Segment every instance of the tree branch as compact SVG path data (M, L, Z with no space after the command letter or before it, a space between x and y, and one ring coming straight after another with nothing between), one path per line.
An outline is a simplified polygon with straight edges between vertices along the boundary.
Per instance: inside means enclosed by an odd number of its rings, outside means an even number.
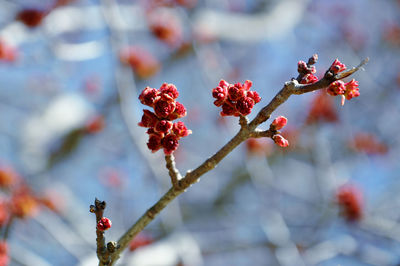
M253 120L244 127L245 118L240 118L240 122L241 128L237 134L226 144L218 151L199 166L192 171L188 171L184 177L178 181L178 186L173 186L162 198L143 214L135 224L131 226L128 230L118 241L119 246L111 256L111 266L118 259L122 251L126 248L130 241L152 221L170 202L182 193L190 186L194 183L198 181L200 177L212 169L235 148L242 142L251 137L269 137L277 132L270 130L262 131L256 128L268 119L273 111L284 102L293 94L300 94L325 88L331 83L336 80L342 79L352 74L361 68L369 59L365 59L359 66L340 74L334 75L328 70L322 79L315 83L306 85L300 84L296 79L286 82L284 86L270 102L269 104L262 108ZM166 156L167 166L170 172L171 179L174 185L178 176L173 165L173 158Z

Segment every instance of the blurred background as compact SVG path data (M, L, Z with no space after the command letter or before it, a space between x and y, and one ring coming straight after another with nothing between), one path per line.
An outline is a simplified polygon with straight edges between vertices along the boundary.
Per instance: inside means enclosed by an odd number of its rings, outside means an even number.
M106 234L107 241L117 240L125 230L168 190L170 183L162 152L152 153L148 150L146 130L138 126L144 107L136 98L146 86L159 88L163 82L174 83L180 92L178 100L186 106L187 116L182 119L193 134L181 140L175 155L177 166L183 174L195 168L225 144L239 129L237 117L219 117L220 108L214 107L211 92L222 78L232 83L250 80L263 100L254 107L250 120L281 89L284 82L297 75L297 62L318 53L317 76L321 77L336 57L349 67L358 65L366 56L371 58L367 66L353 76L359 81L361 95L341 106L339 97L331 97L324 91L292 97L271 116L285 115L289 121L282 134L291 142L287 149L279 148L269 139L250 140L242 144L209 173L165 209L132 243L118 265L176 266L263 265L400 265L399 127L400 65L400 1L390 0L217 0L98 0L0 0L0 224L1 228L0 263L12 265L97 265L95 250L95 217L88 210L96 197L107 202L106 216L112 220L113 226Z

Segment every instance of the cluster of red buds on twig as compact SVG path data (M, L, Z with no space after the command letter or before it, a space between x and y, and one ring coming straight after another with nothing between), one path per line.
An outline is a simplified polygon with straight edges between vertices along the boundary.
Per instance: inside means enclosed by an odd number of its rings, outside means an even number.
M358 81L357 81L353 79L351 81L346 83L341 80L338 80L330 84L328 88L327 89L327 93L333 96L336 96L341 95L342 99L342 106L347 98L347 100L349 100L353 98L357 97L360 95L358 85ZM335 74L336 74L345 70L346 66L342 64L337 58L333 63L330 68L330 71Z
M250 114L255 104L261 101L261 98L257 92L251 90L252 84L251 80L246 80L243 85L242 83L230 84L224 80L221 80L218 86L212 90L212 94L215 99L214 104L218 107L222 106L222 110L220 113L221 116L245 116Z
M172 84L163 83L161 87L158 89L147 87L143 90L139 97L140 103L154 108L154 112L147 110L143 110L144 114L143 114L141 122L139 122L139 126L148 128L149 139L147 145L152 152L156 152L163 147L165 154L170 154L178 148L180 138L185 137L192 133L192 131L187 129L184 123L180 121L173 123L173 120L186 116L186 109L183 104L177 101L176 100L179 95L177 88Z

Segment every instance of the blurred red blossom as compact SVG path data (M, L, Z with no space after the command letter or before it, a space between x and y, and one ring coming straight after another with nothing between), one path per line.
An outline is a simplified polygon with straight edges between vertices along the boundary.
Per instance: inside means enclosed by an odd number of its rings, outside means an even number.
M9 263L9 257L8 253L9 253L8 243L6 241L2 240L1 242L0 240L0 266L7 266Z
M379 140L377 136L371 133L359 132L360 133L356 133L349 143L349 147L354 150L358 152L362 152L371 155L382 155L387 153L388 151L388 147L386 144Z
M39 26L44 18L48 13L48 12L43 10L31 8L27 8L22 10L17 13L16 18L19 21L26 25L27 27L32 28Z
M265 156L269 156L272 152L272 146L270 141L269 141L265 138L250 138L246 141L246 145L247 153L248 155Z
M2 165L1 167L0 165L0 188L4 188L9 189L19 181L19 176L15 170L10 166L6 165Z
M56 213L60 213L63 210L64 206L65 200L57 191L50 189L48 189L39 196L37 198L38 203L39 203L43 206Z
M103 130L105 126L105 120L103 116L101 115L97 115L89 119L85 126L85 129L87 133L94 134L99 132Z
M106 186L112 188L122 188L125 183L126 179L126 176L118 169L111 167L107 167L103 169L101 169L99 176L100 182Z
M29 188L25 186L23 186L19 188L15 190L14 190L10 200L11 214L19 218L23 219L31 217L37 214L38 212L38 203L37 199Z
M149 13L148 20L149 27L152 33L160 40L166 43L172 48L178 48L182 44L183 40L183 31L181 22L176 15L169 10L165 8L159 8Z
M0 40L0 60L11 62L15 61L18 55L17 50L16 48L8 44L3 40Z
M306 120L306 124L310 124L318 122L334 122L338 121L338 118L337 111L332 98L327 95L324 91L318 91L312 100L308 114Z
M361 219L363 215L363 197L362 192L359 187L358 187L353 184L347 184L338 188L336 195L336 200L338 204L341 209L341 214L349 221L357 221Z
M146 246L151 244L155 241L154 240L150 235L143 232L141 232L130 242L129 247L129 251L133 251L140 247Z
M121 50L120 55L120 61L124 64L129 65L139 78L144 79L150 78L154 75L159 71L161 67L160 63L149 51L142 47L138 46L125 47L125 48Z
M395 22L390 22L392 23L388 23L384 26L383 33L383 39L393 46L400 46L400 26L399 24Z

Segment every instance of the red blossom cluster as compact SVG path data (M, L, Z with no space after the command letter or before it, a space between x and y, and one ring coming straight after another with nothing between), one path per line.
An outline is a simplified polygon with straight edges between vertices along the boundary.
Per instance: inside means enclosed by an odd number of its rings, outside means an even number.
M187 129L184 123L180 121L173 123L173 120L186 116L186 109L183 104L177 101L176 100L179 95L177 88L172 84L163 83L159 89L147 87L143 90L139 97L141 103L150 107L154 108L154 112L147 110L143 110L144 113L140 123L139 121L139 126L148 128L149 139L147 145L152 152L156 152L163 147L165 154L172 154L178 147L180 138L185 137L192 133L192 131Z
M357 97L360 95L358 86L358 82L353 79L351 81L346 83L341 80L333 81L335 82L331 83L327 89L327 93L331 95L332 96L336 96L341 95L342 97L342 106L344 103L345 99L349 100L353 98ZM335 60L332 64L329 70L334 74L336 74L345 70L346 66L343 64L337 59L335 59Z
M271 138L277 145L281 147L285 147L289 146L289 144L288 140L283 137L283 136L279 134L278 130L282 129L287 123L287 118L283 116L278 116L280 117L275 118L273 122L270 125L270 130L272 130L276 132Z
M338 190L336 194L336 198L337 202L341 208L341 214L349 221L357 221L361 219L363 215L363 201L362 192L359 188L354 185L348 184L341 186Z
M101 231L104 231L109 229L110 227L111 229L112 224L111 220L105 217L103 217L98 221L97 225L97 229Z
M124 64L129 65L139 78L145 79L150 77L156 74L160 69L160 63L150 52L143 48L138 46L132 46L122 49L120 55L120 61Z
M314 54L310 59L309 57L308 63L301 61L298 62L298 71L301 76L300 83L303 84L310 84L315 82L319 80L318 79L314 74L316 73L316 67L313 65L317 62L318 58L318 54Z
M251 113L252 109L256 103L260 102L261 98L256 91L251 91L252 82L250 80L246 80L243 85L242 83L230 84L224 80L221 80L218 86L212 90L212 96L216 99L213 104L218 107L222 106L222 110L220 113L221 116L238 116L242 115L245 116Z

